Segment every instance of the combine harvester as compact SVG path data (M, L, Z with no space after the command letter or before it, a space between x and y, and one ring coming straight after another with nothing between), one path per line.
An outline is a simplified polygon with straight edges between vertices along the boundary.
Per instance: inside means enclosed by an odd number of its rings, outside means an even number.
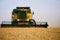
M12 20L11 24L7 24L5 23L4 25L4 22L2 22L1 27L5 27L6 26L11 27L9 26L15 27L13 26L20 27L38 27L36 26L41 27L46 27L47 29L48 25L47 22L42 22L38 24L36 22L33 18L32 20L32 15L35 13L32 13L30 7L16 7L16 9L13 9L12 16Z

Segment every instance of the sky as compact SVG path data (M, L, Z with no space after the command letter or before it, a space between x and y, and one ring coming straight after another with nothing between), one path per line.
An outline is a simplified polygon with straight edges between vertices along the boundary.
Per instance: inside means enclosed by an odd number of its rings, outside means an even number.
M50 27L54 27L52 28L56 27L57 28L58 27L59 29L60 25L60 0L0 0L0 23L3 21L11 21L12 17L11 19L11 15L14 8L15 9L17 7L30 7L32 12L34 12L33 19L35 19L35 21L44 22L48 22L49 26Z

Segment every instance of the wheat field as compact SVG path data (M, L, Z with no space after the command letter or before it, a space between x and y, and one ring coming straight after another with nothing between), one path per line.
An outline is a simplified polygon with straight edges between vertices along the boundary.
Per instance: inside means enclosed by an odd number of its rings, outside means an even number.
M0 40L60 40L60 28L36 28L33 27L29 28L0 28Z

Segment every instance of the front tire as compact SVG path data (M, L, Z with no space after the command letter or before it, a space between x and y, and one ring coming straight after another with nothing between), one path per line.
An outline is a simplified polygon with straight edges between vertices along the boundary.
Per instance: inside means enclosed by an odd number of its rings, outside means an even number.
M13 21L12 24L12 26L17 26L19 24L17 22Z
M30 27L31 26L35 26L36 28L36 23L34 19L30 19L29 22Z

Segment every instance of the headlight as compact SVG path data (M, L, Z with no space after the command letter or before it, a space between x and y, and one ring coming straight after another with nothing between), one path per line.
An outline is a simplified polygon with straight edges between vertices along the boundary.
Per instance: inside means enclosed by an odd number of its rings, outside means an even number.
M26 20L29 21L29 19Z
M17 19L17 21L20 21L20 19Z

